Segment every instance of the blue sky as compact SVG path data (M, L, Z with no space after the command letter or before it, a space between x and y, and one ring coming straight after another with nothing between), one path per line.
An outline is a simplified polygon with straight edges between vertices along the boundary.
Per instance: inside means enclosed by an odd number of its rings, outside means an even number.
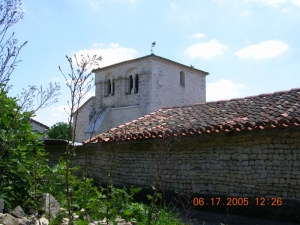
M151 43L155 41L154 54L187 65L192 65L196 68L211 73L207 78L207 101L228 99L292 89L300 86L300 0L186 0L182 1L156 0L41 0L23 0L24 19L17 24L11 29L20 43L28 41L18 58L22 60L11 77L11 84L13 88L9 95L16 96L25 87L29 85L42 85L46 87L49 82L59 82L62 87L58 102L50 107L37 112L35 119L49 126L60 121L67 121L67 114L63 111L67 106L69 94L63 77L58 69L60 65L65 73L70 72L65 56L93 54L101 55L103 59L99 66L102 67L122 61L140 57L150 54ZM87 97L94 95L92 90Z

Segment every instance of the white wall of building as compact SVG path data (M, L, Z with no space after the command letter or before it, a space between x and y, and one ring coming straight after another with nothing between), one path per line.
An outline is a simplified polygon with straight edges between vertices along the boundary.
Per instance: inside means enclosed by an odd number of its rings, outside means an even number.
M77 132L76 142L80 142L89 139L91 130L87 129L90 121L89 115L91 111L99 112L98 116L99 120L93 122L97 123L94 135L105 132L112 128L131 121L163 107L179 106L205 102L206 100L205 78L208 73L173 62L163 58L153 55L117 64L96 70L95 75L95 84L96 88L94 101L90 102L80 109L78 117ZM134 77L138 73L138 93L130 92L130 75ZM180 85L180 72L184 72L185 81L184 85ZM106 114L99 117L106 109ZM108 87L108 79L112 85ZM112 92L108 95L109 87Z

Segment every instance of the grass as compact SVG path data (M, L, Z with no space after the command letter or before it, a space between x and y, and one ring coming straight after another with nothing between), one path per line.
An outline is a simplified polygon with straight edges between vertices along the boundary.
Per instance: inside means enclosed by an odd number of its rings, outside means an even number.
M174 212L174 211L166 207L162 209L161 210L159 215L159 219L157 225L182 225L186 224L187 225L191 225L191 223L185 223L181 222L181 219L179 214Z

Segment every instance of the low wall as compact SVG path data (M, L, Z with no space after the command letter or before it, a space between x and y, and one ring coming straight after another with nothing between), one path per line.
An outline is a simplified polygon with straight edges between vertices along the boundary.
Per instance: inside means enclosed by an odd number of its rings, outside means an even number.
M300 222L299 214L300 208L300 128L295 128L261 131L256 131L237 133L226 133L195 136L187 136L178 140L173 140L171 152L166 156L168 166L177 165L176 169L165 170L165 178L172 172L172 178L165 183L168 189L183 192L192 185L196 198L203 198L205 205L196 207L205 210L228 211L264 217L268 216L272 218ZM77 147L76 165L84 165L85 159L85 151L88 150L88 169L98 183L107 182L113 156L116 149L120 149L114 161L112 177L115 185L135 185L143 187L150 187L155 184L155 178L157 174L157 162L158 151L154 149L153 140L140 142L124 142L117 148L112 144L94 144ZM62 152L58 147L54 148L48 145L47 148L50 153L50 162L54 163ZM166 145L157 146L164 150ZM216 205L220 197L220 203ZM159 156L160 161L163 156ZM164 164L160 163L160 168Z

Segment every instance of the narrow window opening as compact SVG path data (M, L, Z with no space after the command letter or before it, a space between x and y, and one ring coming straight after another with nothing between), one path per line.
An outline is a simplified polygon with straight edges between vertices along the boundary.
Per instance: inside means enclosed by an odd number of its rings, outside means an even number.
M139 87L138 85L139 83L139 78L138 74L136 74L135 81L135 90L136 88L135 93L138 93L139 88L138 90Z
M180 84L181 86L185 86L185 75L183 71L181 71L180 74Z
M130 95L133 87L133 79L132 75L130 75L129 82L129 93Z
M111 93L111 82L109 79L107 82L107 95L108 97Z
M112 97L115 93L115 81L113 79L112 88Z

